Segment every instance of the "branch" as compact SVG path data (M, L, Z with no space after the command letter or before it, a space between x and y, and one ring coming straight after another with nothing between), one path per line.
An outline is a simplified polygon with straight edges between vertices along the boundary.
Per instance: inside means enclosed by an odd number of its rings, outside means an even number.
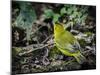
M48 36L44 41L41 42L43 43L47 42L49 39L53 37L53 35Z
M33 47L34 46L30 47L30 49L22 53L20 52L18 55L20 56L30 53L39 49L41 49L54 44L55 43L48 43L50 44L45 44L45 45L37 48L33 48ZM26 49L27 49L27 48L26 47Z

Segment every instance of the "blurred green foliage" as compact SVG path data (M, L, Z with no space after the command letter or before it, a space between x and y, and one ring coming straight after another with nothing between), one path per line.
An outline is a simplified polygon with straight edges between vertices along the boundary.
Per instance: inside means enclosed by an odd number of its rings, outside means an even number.
M20 8L20 12L16 19L15 24L15 25L24 29L26 29L27 39L28 40L30 40L30 35L32 30L32 26L34 22L35 22L37 17L36 14L36 13L32 5L30 4L32 3L28 3L24 2L22 3L18 2Z
M70 5L63 5L65 6L61 7L58 13L54 12L54 10L49 8L44 11L44 13L47 19L48 18L52 18L53 20L53 22L59 22L59 18L63 17L63 16L68 18L65 20L68 20L67 24L69 25L73 25L72 26L76 24L84 25L85 23L85 21L88 15L87 10L88 12L88 7L84 6Z
M88 15L87 10L88 12L88 7L86 6L81 6L75 5L65 4L65 6L64 4L61 8L59 4L58 6L56 7L60 9L58 10L59 9L47 8L42 11L44 12L43 15L45 15L45 19L47 19L51 18L53 22L64 22L65 24L65 28L69 27L69 26L73 27L73 25L78 25L76 24L81 25L85 25L85 21ZM25 2L21 2L21 3L19 2L15 2L18 4L16 5L20 7L18 8L16 8L20 11L14 22L15 24L15 26L25 29L26 29L26 35L27 33L26 37L27 35L26 39L29 40L30 40L30 37L32 33L31 30L32 32L32 26L35 21L36 23L37 17L38 16L35 9L35 8L32 4L28 2L29 3Z

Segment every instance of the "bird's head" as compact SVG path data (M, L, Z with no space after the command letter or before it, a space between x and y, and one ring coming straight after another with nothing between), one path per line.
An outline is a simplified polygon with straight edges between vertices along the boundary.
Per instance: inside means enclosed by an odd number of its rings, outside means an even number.
M54 23L54 32L56 33L64 31L64 29L63 24L59 23Z

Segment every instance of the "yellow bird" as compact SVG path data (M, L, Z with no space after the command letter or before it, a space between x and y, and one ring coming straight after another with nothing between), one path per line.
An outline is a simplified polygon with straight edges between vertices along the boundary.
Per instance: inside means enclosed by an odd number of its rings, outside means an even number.
M75 57L75 58L79 64L81 64L87 59L82 55L81 51L80 46L77 40L76 39L73 35L73 33L72 35L69 31L65 30L63 24L59 23L55 23L54 26L54 41L56 46L63 54L67 56L71 56Z

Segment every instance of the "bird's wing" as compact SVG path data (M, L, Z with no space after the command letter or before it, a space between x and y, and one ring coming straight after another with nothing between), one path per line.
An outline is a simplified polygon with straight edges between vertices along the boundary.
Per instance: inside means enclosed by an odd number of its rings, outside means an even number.
M80 47L80 46L77 40L76 39L70 32L66 31L65 32L60 35L62 36L55 37L55 41L57 46L62 49L66 50L70 52L78 52L76 51L81 49L79 49ZM58 37L59 37L59 38L58 39Z
M62 49L66 50L73 53L73 52L77 52L75 51L79 50L79 47L77 43L72 43L74 44L67 42L69 41L61 40L63 41L59 40L56 40L56 43L57 47L61 48Z

